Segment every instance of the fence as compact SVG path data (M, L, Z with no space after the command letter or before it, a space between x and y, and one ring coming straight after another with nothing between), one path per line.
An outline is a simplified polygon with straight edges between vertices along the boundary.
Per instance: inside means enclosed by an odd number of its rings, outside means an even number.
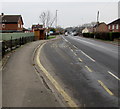
M11 37L12 35L12 39L16 39L21 37L22 36L23 37L34 36L34 33L32 32L28 33L0 33L0 40L11 40Z
M15 49L26 43L30 42L35 41L35 37L33 36L28 36L26 37L22 37L14 39L12 38L14 37L10 37L10 40L6 40L2 41L2 57L8 52L13 50L14 49Z

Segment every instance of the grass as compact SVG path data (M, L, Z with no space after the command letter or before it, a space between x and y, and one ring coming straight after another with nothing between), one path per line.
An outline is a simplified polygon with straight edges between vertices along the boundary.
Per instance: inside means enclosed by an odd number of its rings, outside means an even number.
M51 35L50 37L49 35L47 39L51 39L56 38L56 35Z

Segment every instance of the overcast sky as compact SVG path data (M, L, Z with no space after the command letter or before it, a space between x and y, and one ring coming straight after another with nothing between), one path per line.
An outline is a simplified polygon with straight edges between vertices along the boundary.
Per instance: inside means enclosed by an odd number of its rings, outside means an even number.
M109 23L114 20L118 18L118 1L120 0L84 0L84 3L83 0L79 0L79 3L78 0L74 0L74 3L72 0L68 0L65 2L62 0L57 1L59 2L54 2L54 0L53 0L50 2L47 1L49 0L43 0L45 1L38 2L38 0L32 0L28 2L22 2L25 0L20 0L17 2L14 1L16 0L3 0L5 1L1 2L2 7L1 12L3 12L5 14L12 14L10 15L18 14L22 15L24 23L24 26L28 28L29 26L30 28L32 24L35 24L40 23L39 16L42 11L46 11L48 10L53 14L51 15L55 16L55 11L58 10L58 25L60 25L62 27L76 26L81 25L85 23L89 23L96 20L98 10L100 13L99 21L102 22ZM61 1L63 2L60 2Z

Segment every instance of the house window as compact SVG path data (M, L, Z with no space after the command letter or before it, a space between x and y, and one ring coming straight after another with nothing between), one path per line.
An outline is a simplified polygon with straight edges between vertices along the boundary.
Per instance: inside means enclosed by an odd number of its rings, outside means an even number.
M110 31L110 27L111 27L109 24L108 28Z
M114 25L112 25L112 29L114 29Z
M5 24L2 24L2 28L5 28Z
M18 24L18 28L20 28L20 24Z
M119 29L119 25L117 23L116 28L117 29Z
M21 29L23 26L24 25L21 25Z

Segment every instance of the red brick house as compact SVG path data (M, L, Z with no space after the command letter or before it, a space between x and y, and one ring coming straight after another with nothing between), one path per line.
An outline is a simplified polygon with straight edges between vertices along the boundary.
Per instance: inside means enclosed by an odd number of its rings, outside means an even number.
M0 16L0 32L22 32L23 30L23 23L22 16L20 15L4 15L3 12Z
M93 27L93 32L108 32L108 28L106 24L107 23L102 22L100 23L99 23Z
M109 32L120 32L120 18L112 22L107 25L108 27Z

